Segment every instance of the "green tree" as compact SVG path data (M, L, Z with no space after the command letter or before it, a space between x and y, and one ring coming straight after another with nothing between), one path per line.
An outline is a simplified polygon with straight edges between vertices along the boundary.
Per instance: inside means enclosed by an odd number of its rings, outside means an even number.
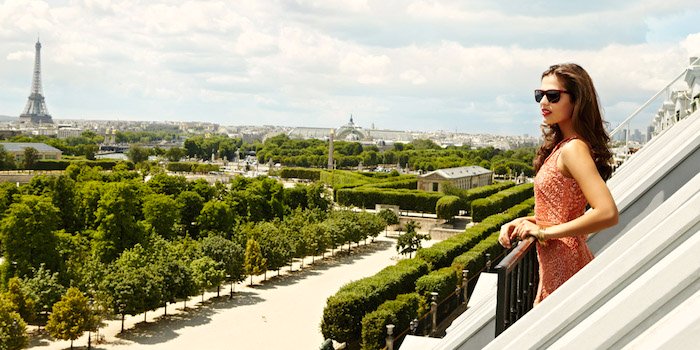
M202 293L202 301L204 301L204 293L209 289L215 286L219 286L225 278L226 273L219 263L207 256L192 261L191 266L193 274L193 278L197 287L198 291Z
M168 175L164 173L154 174L148 181L147 184L153 191L157 193L164 194L176 197L181 193L186 190L188 186L187 179L183 176L174 176Z
M81 293L77 288L71 287L66 293L53 307L46 326L48 333L54 338L62 340L70 340L72 350L74 340L78 338L86 331L95 330L98 323L98 319L91 308L88 298Z
M212 235L201 240L201 248L204 255L209 257L220 264L228 278L229 281L237 282L243 280L245 276L244 265L245 253L243 248L236 243L223 237L216 235Z
M177 201L179 204L179 218L180 224L183 229L183 234L196 239L199 235L196 220L202 209L204 204L204 200L198 193L191 191L184 191L177 197Z
M0 349L15 350L24 349L28 343L28 338L26 332L26 324L19 314L14 309L11 303L1 295L0 297Z
M405 229L405 233L399 236L396 247L397 251L403 255L408 254L410 259L412 257L412 253L421 248L422 244L422 240L430 240L430 234L421 234L416 231L421 226L414 221L410 221L406 223Z
M217 232L226 235L230 235L230 231L231 231L235 222L235 218L233 213L229 206L223 202L218 200L213 200L205 203L199 215L196 220L198 226L201 231L208 231Z
M65 291L65 287L59 283L59 276L58 272L52 273L42 264L38 270L34 270L31 277L25 277L22 281L24 288L30 296L31 295L35 302L35 312L40 313L44 311L49 311L54 304L59 300Z
M152 259L141 245L139 243L131 249L125 250L112 264L100 287L100 289L109 295L112 309L115 313L121 315L123 321L125 314L134 315L154 309L162 304L163 278L158 272L157 266L152 263Z
M118 182L106 184L96 212L97 232L96 243L101 256L105 262L112 261L123 251L143 241L142 228L137 223L141 215L140 193L136 185L131 182Z
M32 268L38 268L43 262L51 271L61 271L61 262L56 247L57 242L54 233L60 221L57 208L51 202L50 198L43 196L23 195L18 202L11 204L4 217L0 222L0 241L2 241L6 263L12 262L13 272L20 276L28 274ZM9 276L5 276L5 282Z
M261 251L260 246L255 239L248 239L246 246L245 255L245 270L246 274L250 275L250 285L253 286L253 276L258 275L266 271L267 265L266 259L262 255Z
M3 297L10 302L12 309L18 313L24 321L31 322L35 319L35 307L36 303L30 294L26 292L21 280L17 277L12 277L8 283L8 290L4 293Z
M178 202L168 195L162 194L153 194L145 197L144 199L142 208L144 219L147 224L155 233L164 238L171 239L175 236L175 225L178 221L179 217L178 212L179 207Z
M130 145L129 149L126 153L129 160L136 164L142 163L147 160L150 154L150 150L141 146L137 145Z
M24 150L23 155L23 159L22 164L24 169L31 169L36 164L39 159L39 154L38 150L32 147L26 147Z
M11 154L10 154L5 150L4 146L0 145L0 170L5 170L14 169L16 166L14 160L14 159Z
M165 157L171 162L177 162L181 160L186 155L186 151L184 148L178 147L172 147L165 152Z
M399 218L398 216L393 210L389 209L382 209L376 214L383 220L385 227L385 232L389 225L395 225L399 224Z

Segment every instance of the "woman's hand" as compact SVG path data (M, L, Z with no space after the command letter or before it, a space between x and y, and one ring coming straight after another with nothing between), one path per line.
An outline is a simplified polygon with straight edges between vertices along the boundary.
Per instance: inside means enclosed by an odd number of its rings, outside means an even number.
M527 220L520 221L514 230L514 235L519 237L522 240L526 239L528 236L532 236L536 238L539 230L539 226L532 222Z
M525 218L517 218L508 223L501 226L500 234L498 240L501 245L506 249L510 249L512 245L511 242L516 236L516 229L518 225L525 221L529 221Z

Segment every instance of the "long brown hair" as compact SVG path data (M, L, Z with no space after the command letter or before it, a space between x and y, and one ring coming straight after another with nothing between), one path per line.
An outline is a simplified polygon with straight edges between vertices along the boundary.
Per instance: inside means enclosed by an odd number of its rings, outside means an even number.
M610 138L605 128L597 94L591 78L583 68L576 64L566 63L551 66L542 73L542 78L553 74L569 93L573 105L572 124L574 130L591 148L592 156L601 177L606 180L612 175L612 154L608 147ZM533 163L536 173L540 169L546 159L558 143L562 141L563 135L558 125L550 125L543 124L541 128L544 141L538 150Z

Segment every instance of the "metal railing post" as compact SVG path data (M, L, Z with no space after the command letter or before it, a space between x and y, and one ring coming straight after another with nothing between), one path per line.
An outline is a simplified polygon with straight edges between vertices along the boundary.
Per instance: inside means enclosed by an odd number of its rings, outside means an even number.
M393 332L395 326L392 324L387 324L386 326L387 330L386 345L386 349L389 350L393 350L393 345L394 341Z
M432 299L431 305L432 325L431 330L431 334L435 334L436 333L437 325L437 308L438 304L437 303L437 299L438 293L436 292L431 292Z
M463 270L462 272L463 280L462 280L464 299L464 304L468 304L468 276L469 270Z

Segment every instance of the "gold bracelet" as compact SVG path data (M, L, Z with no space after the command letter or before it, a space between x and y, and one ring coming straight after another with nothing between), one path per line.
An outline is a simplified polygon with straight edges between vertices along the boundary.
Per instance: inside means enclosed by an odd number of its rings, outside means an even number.
M537 233L536 236L535 236L539 243L543 243L544 244L546 240L545 233L546 235L545 228L539 228Z

